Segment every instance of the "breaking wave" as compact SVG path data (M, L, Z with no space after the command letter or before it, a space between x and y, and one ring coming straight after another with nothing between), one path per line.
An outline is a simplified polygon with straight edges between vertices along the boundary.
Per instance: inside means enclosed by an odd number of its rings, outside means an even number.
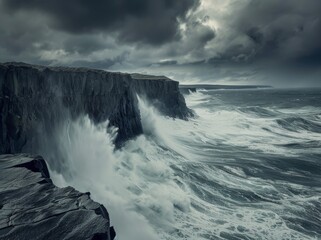
M111 220L116 229L118 239L286 239L315 239L321 236L321 164L319 160L321 155L320 106L306 106L295 108L288 108L271 104L269 99L254 106L245 101L249 94L263 95L258 91L241 91L243 104L236 104L235 92L225 91L197 91L186 96L187 105L196 112L197 116L187 121L163 117L143 99L139 99L139 103L144 134L128 142L121 149L116 150L113 144L118 129L110 128L106 129L108 122L96 126L85 116L75 121L66 121L56 133L54 138L56 149L43 148L42 154L48 161L54 182L59 186L71 185L80 191L91 192L93 199L105 205L110 214ZM59 169L54 163L57 157L53 152L58 152L63 161Z

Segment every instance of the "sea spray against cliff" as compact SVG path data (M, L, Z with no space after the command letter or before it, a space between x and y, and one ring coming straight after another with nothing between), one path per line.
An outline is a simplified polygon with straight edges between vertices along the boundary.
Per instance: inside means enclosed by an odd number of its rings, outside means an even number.
M55 184L61 187L72 186L81 191L92 193L92 198L103 204L107 207L114 226L120 239L157 239L155 234L144 217L137 214L131 209L133 208L130 189L131 183L130 176L125 175L130 172L129 163L124 159L120 159L114 151L114 146L112 142L115 136L115 129L110 129L109 133L106 130L107 122L99 125L94 125L86 116L75 121L66 121L63 127L57 130L53 146L57 147L51 151L47 149L42 154L48 161L49 167L55 166L54 161L58 157L63 159L63 168L60 168L58 173L53 167L51 170L51 176ZM144 225L144 232L142 236L140 229ZM59 151L59 156L56 155Z
M175 121L186 124L188 122L177 119L175 120L168 117L161 116L157 109L150 105L147 100L139 96L137 96L139 104L140 114L141 112L141 118L144 135L146 138L155 142L160 146L166 149L169 149L182 156L186 155L186 151L183 150L181 145L175 139L176 136L172 130L173 128L173 124Z
M142 121L146 134L128 142L121 150L115 150L113 143L117 133L115 128L106 128L108 122L96 126L86 116L73 121L67 120L56 132L52 146L56 146L55 150L46 149L42 153L48 161L50 166L58 157L63 159L63 167L56 171L51 168L51 174L54 181L58 186L65 186L70 185L81 191L90 191L93 199L105 205L110 214L111 220L116 229L119 239L159 239L160 234L166 236L172 232L177 230L175 224L176 217L174 215L176 210L188 212L190 207L189 199L183 188L176 183L177 179L170 165L173 159L180 158L175 151L168 150L166 146L173 143L164 132L160 132L156 125L163 123L157 111L140 99L139 102L142 115Z
M143 79L138 76L123 73L109 72L101 70L84 68L53 67L11 62L0 64L0 85L5 97L1 99L0 109L1 115L0 153L38 152L38 140L42 142L47 140L49 131L66 119L61 109L65 108L74 120L87 114L94 123L99 123L109 120L110 124L119 128L115 143L120 147L126 141L142 134L142 129L136 94L140 94L157 106L163 115L185 119L192 114L186 106L185 101L179 91L177 82L164 77L156 78L152 76L143 75Z
M193 108L198 116L187 121L177 120L160 116L155 109L139 99L141 119L145 134L128 142L121 150L114 150L112 142L114 131L113 127L106 135L106 123L100 128L94 125L88 120L74 121L70 122L80 134L67 134L72 142L70 136L83 138L83 154L77 154L78 158L88 156L79 162L75 157L75 166L82 168L85 164L77 164L89 160L90 175L85 182L78 181L79 175L67 183L84 191L90 191L93 198L104 204L110 212L112 223L116 227L119 239L229 239L233 238L246 239L313 239L319 234L320 166L317 160L320 155L318 126L320 119L320 106L296 108L285 106L274 107L268 98L263 98L265 92L201 91L187 96L188 105ZM309 124L294 131L288 127L305 122ZM252 106L251 95L262 102L257 102ZM107 156L100 160L91 156ZM239 93L244 103L237 99ZM287 126L282 126L283 121L287 121ZM79 171L86 175L86 169ZM303 119L299 121L291 121L291 119ZM98 164L101 168L95 173ZM106 144L110 146L106 152ZM96 130L102 134L95 134ZM64 144L64 140L57 144Z

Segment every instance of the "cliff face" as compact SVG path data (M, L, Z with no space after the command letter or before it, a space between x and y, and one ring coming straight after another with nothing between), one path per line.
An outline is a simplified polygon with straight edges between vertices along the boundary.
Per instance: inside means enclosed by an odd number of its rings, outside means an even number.
M177 117L185 119L192 114L186 106L184 99L179 91L177 82L164 78L157 78L149 76L114 73L92 69L34 66L21 63L6 63L0 65L0 153L16 153L25 150L32 150L37 144L38 139L37 134L46 132L49 136L64 118L68 117L74 118L88 113L89 118L96 123L104 122L108 119L110 125L116 126L119 130L115 143L120 146L124 141L143 133L138 105L137 94L141 95L158 108L161 113L171 117Z
M164 76L153 76L137 74L131 74L132 79L133 77L135 91L141 96L144 97L163 114L175 118L186 119L191 116L194 116L191 110L187 108L184 97L182 95L179 90L179 82L170 79Z
M0 239L27 239L94 239L109 240L114 239L115 235L114 229L110 225L109 217L105 207L91 200L88 194L81 193L70 187L64 188L58 188L53 185L45 162L41 157L22 154L16 155L0 155Z

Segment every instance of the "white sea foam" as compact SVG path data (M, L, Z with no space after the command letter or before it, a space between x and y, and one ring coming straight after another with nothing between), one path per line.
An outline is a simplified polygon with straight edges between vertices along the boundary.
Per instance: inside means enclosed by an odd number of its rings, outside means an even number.
M112 141L116 134L113 128L106 130L107 122L96 126L86 116L73 122L66 121L55 134L52 146L56 146L55 149L45 148L41 150L43 156L48 160L52 178L55 184L62 187L70 185L83 192L91 192L93 199L105 205L110 213L111 220L117 231L118 239L159 239L159 233L168 239L170 232L175 231L175 211L190 212L190 201L188 195L184 190L184 186L179 186L176 182L176 177L170 165L176 160L181 162L180 149L175 147L175 143L166 133L166 125L163 130L155 127L163 124L158 116L156 111L140 100L143 126L146 134L128 142L121 150L115 150ZM54 169L56 157L63 158L63 169ZM167 146L171 146L168 151ZM57 150L60 154L56 155Z
M291 201L297 200L303 204L308 199L301 196L286 197L276 188L275 184L264 179L249 177L242 167L231 164L234 160L216 158L211 151L221 143L234 147L241 147L276 154L297 154L277 145L289 143L289 139L318 138L318 134L306 136L303 131L290 133L280 128L272 118L256 118L245 113L223 109L209 109L203 105L210 102L221 104L220 100L200 91L187 96L187 104L195 110L198 117L185 121L172 119L160 116L156 110L142 99L139 98L139 103L144 134L130 141L121 150L115 150L112 142L116 135L116 129L110 127L106 133L106 123L96 126L86 116L73 122L67 121L55 134L55 149L44 148L42 153L52 167L51 174L54 182L60 186L70 185L81 191L90 191L93 199L105 205L110 214L111 220L117 231L118 239L214 239L228 235L239 234L256 239L308 239L310 238L290 228L281 216L284 204L291 205ZM242 193L268 200L264 205L247 204L247 196ZM57 150L63 158L63 168L55 169L54 164ZM279 182L284 187L287 183ZM296 189L300 186L290 186ZM274 205L270 201L279 203ZM241 204L241 199L246 204Z
M245 113L231 109L217 109L204 106L204 100L211 99L211 102L223 105L220 99L216 99L212 96L207 95L200 91L186 96L186 100L189 107L193 108L198 116L197 122L198 128L194 134L196 135L203 134L204 138L200 137L202 142L220 141L224 141L227 145L244 147L261 151L267 153L283 155L296 155L306 151L303 149L299 149L295 150L286 148L282 145L290 144L303 143L307 141L319 141L321 137L320 133L308 131L303 129L297 129L297 131L289 131L279 126L276 122L274 117L254 117L250 114ZM312 152L321 153L320 149L307 150ZM296 114L301 115L303 111L302 109L298 109ZM311 109L307 107L303 110L306 114ZM283 109L282 112L289 114L290 110ZM292 115L294 110L291 110Z

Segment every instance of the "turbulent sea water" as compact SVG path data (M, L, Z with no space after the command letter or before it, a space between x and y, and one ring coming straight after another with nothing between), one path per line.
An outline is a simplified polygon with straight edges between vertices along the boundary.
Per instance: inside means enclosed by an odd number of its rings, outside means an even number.
M57 149L64 157L63 168L58 172L52 170L52 177L57 185L62 186L70 185L81 191L90 191L93 199L105 205L109 212L117 233L117 238L122 240L187 239L321 239L321 89L278 90L270 89L267 90L201 90L185 96L187 104L198 115L188 121L176 120L160 116L154 108L142 100L139 101L145 135L128 142L121 150L115 150L112 141L117 133L117 129L105 129L106 124L95 126L85 117L74 122L67 122L56 134ZM42 154L49 159L53 157L49 150Z

